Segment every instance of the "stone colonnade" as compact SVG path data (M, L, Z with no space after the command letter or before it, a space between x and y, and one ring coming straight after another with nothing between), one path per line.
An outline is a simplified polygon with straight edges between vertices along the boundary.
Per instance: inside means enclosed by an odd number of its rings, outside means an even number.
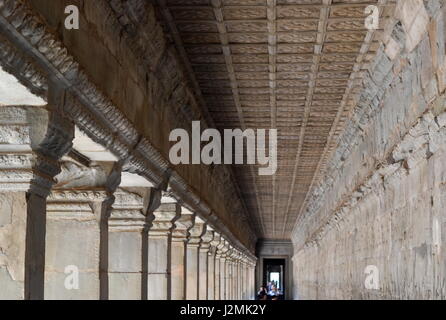
M3 91L0 106L0 299L220 299L253 298L255 289L252 280L256 259L252 252L256 237L251 231L242 239L231 231L222 219L227 213L226 209L217 213L175 169L149 140L96 83L39 15L24 1L0 0L0 78ZM241 280L243 268L247 270L246 280ZM168 58L168 53L161 50L161 54ZM178 100L176 94L169 94L173 99Z
M253 281L255 258L234 247L229 239L187 205L167 187L163 191L139 175L125 170L126 163L113 159L113 155L91 141L86 145L87 137L57 108L49 106L1 106L0 111L0 249L0 282L2 286L0 299L146 299L153 300L178 299L209 300L232 299L253 299L255 290Z

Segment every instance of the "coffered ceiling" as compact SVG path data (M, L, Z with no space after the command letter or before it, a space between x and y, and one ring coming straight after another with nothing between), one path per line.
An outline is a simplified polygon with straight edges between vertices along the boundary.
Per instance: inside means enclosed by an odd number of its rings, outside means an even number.
M371 1L357 0L154 0L159 18L171 43L176 46L185 68L189 71L191 84L219 129L233 128L278 129L278 170L274 176L259 176L256 165L234 166L234 172L245 202L261 238L278 239L287 239L301 210L308 192L322 175L324 167L337 142L338 137L355 104L355 99L362 85L362 77L379 46L381 30L366 30L364 9L370 4L379 7L381 15L380 28L384 25L384 19L393 7L392 1L380 0Z

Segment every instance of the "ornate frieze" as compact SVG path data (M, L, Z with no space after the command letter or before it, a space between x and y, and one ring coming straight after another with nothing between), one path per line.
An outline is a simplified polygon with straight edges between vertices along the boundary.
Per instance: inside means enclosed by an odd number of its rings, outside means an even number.
M142 230L145 226L146 222L144 199L141 195L119 188L113 193L115 200L111 207L111 213L108 222L108 224L112 231Z
M73 125L61 116L42 107L29 107L4 106L0 110L2 116L0 122L0 155L1 159L0 166L0 189L14 191L32 191L44 197L48 194L54 182L54 178L60 171L58 160L71 149L74 132Z
M0 32L0 62L6 72L14 73L18 80L30 90L34 94L42 98L46 98L48 87L47 79L42 71L27 59L27 57L14 47L4 35Z
M49 195L47 199L47 214L50 219L73 219L80 220L85 219L89 220L94 219L95 213L93 205L94 202L102 203L107 198L107 194L105 190L101 191L71 190L53 190Z

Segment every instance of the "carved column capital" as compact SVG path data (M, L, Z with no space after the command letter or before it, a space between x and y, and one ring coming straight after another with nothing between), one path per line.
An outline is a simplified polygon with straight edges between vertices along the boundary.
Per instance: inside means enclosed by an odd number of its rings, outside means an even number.
M189 230L193 227L195 219L195 214L186 209L182 207L181 209L181 213L179 217L174 223L174 228L172 231L172 241L175 242L187 241L189 234Z
M165 236L171 233L175 225L175 220L179 218L181 214L181 209L180 205L176 202L170 203L161 203L157 209L151 213L149 219L151 223L151 226L149 230L149 236Z
M98 189L96 190L60 190L56 189L51 191L47 199L47 215L50 217L60 219L76 219L80 220L85 219L90 220L94 218L95 212L93 203L102 203L107 197L107 191Z
M187 244L189 247L200 246L202 239L201 237L203 236L206 230L206 226L203 220L202 221L199 217L195 217L195 222L193 226L189 231L188 244Z
M236 248L231 256L232 259L234 263L238 263L239 259L239 253Z
M237 254L237 252L235 248L231 246L229 252L228 250L227 257L230 258L228 259L234 263L237 259L236 260Z
M140 195L136 193L130 192L119 187L114 193L115 200L111 207L111 212L108 223L111 230L116 231L142 231L145 226L146 222L144 202L144 198Z
M248 259L246 255L244 254L242 254L241 260L243 265L246 266L248 266Z
M211 243L214 238L214 231L208 227L206 225L206 230L201 237L200 252L204 252L208 253L210 251L211 247Z
M211 242L210 243L210 249L209 253L210 255L214 255L215 254L217 258L218 252L218 247L222 240L222 238L220 234L218 232L214 231L213 232L213 238Z
M216 256L218 259L223 257L225 251L225 247L226 241L223 237L223 236L220 235L220 241L217 246Z
M66 119L54 112L49 112L46 107L24 106L2 106L0 110L0 160L0 190L17 191L30 191L45 198L49 193L54 183L54 178L60 171L58 160L71 149L74 136L74 125Z
M229 256L231 248L231 247L228 241L226 239L225 242L224 246L222 250L221 259L227 261L231 258Z

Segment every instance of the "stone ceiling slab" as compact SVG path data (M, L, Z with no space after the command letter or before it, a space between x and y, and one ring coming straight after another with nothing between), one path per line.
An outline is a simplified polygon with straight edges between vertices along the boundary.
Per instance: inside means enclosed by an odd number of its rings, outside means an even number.
M179 52L184 52L183 61L196 72L190 75L192 81L196 81L209 111L219 129L232 128L278 128L278 152L279 168L275 176L267 177L256 176L257 166L234 166L239 185L248 209L257 222L257 230L261 230L263 238L284 239L288 238L306 195L319 178L326 162L336 144L337 138L350 114L365 69L378 48L381 30L367 30L365 26L365 8L370 5L378 5L381 15L380 27L384 26L384 19L393 8L394 0L216 0L208 1L158 0L158 17L164 26L167 34L179 33L179 37L171 37Z

